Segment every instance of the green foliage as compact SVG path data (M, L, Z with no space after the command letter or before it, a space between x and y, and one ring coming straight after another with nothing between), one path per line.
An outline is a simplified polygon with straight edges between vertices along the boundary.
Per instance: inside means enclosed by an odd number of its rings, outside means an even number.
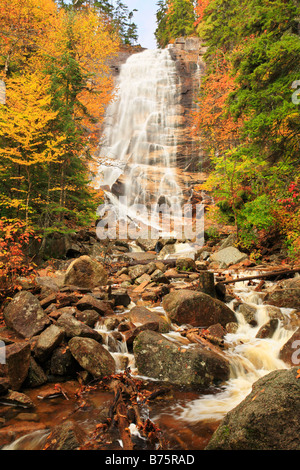
M194 5L192 0L159 0L158 4L159 8L157 12L157 28L155 34L158 46L161 47L165 47L170 42L179 37L187 36L193 34L195 29L194 27L195 19Z
M273 201L267 194L263 194L250 201L245 203L238 214L238 223L241 235L240 240L241 244L246 248L250 248L258 244L259 240L259 232L263 230L269 231L274 227L276 223L273 211Z
M205 96L213 91L210 82L219 73L219 81L225 80L220 65L223 56L234 81L234 86L228 98L222 105L222 109L212 108L212 123L215 114L222 117L226 126L229 117L234 122L239 123L238 138L228 147L213 147L208 144L204 149L211 158L212 172L209 179L209 188L214 192L220 212L227 217L228 221L235 224L243 244L248 247L259 244L260 234L275 229L292 241L291 246L295 247L296 233L299 233L299 221L292 224L289 218L283 215L286 208L280 207L278 201L291 182L299 172L299 143L300 120L299 105L292 100L294 85L300 78L300 8L299 1L285 0L262 1L258 0L212 0L206 8L203 20L199 25L197 31L208 47L206 55L207 73L203 87Z
M101 14L107 15L107 17L114 31L116 31L124 44L133 45L137 42L138 38L137 29L137 25L132 21L134 14L137 10L136 9L130 10L127 5L120 0L113 2L109 0L91 0L88 2L90 7L92 7ZM63 0L58 0L57 2L60 7L70 11L86 8L87 2L86 0L72 0L72 3L67 3Z

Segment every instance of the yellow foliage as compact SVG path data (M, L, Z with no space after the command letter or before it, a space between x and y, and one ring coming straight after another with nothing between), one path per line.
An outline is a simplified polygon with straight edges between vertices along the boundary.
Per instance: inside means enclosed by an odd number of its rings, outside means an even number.
M39 39L45 35L49 24L52 24L54 18L57 13L57 6L53 0L1 0L0 17L0 65L5 67L4 72L5 74L9 67L11 60L19 66L25 62L27 53L35 49Z
M65 136L56 136L51 133L49 129L49 125L55 118L57 113L50 109L51 97L47 94L48 78L37 73L29 75L25 75L10 79L6 81L7 89L7 106L0 106L0 136L4 138L9 145L2 146L0 149L0 158L9 160L20 165L30 166L39 163L52 162L57 161L63 153L62 143Z

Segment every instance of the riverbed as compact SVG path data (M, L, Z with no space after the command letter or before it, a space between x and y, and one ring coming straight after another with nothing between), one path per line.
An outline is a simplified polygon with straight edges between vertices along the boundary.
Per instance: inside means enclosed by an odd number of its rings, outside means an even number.
M201 394L194 391L184 391L171 387L167 394L151 402L147 408L148 416L161 430L170 449L203 450L223 417L249 394L253 383L263 376L276 369L285 369L290 367L278 358L280 350L296 330L288 325L292 309L281 309L282 319L272 337L261 339L256 337L259 329L269 321L268 306L264 304L261 293L255 291L256 283L240 282L234 285L235 296L255 310L256 325L252 326L246 322L242 314L236 311L238 329L233 333L228 333L224 339L225 353L230 362L230 379L219 387L214 387ZM99 420L99 413L109 407L114 395L108 391L93 389L78 399L80 387L76 380L61 384L64 393L43 398L43 392L49 389L49 383L39 389L23 390L31 399L36 407L32 410L25 410L4 404L0 405L0 417L18 438L12 442L4 445L3 449L41 450L50 431L57 424L67 419L75 420L87 433L91 433ZM122 363L130 367L132 377L144 381L146 385L156 382L150 377L140 377L135 367L134 356L127 349L125 342L120 341L118 351L111 352L115 359L118 371L122 372ZM172 330L164 336L171 340L184 342L176 325L172 325ZM112 332L103 330L103 326L95 327L108 339ZM122 441L116 441L111 447L116 450L122 449ZM153 309L163 315L162 307L158 306ZM234 300L228 306L234 309ZM25 431L33 428L32 432ZM108 340L106 346L109 351Z

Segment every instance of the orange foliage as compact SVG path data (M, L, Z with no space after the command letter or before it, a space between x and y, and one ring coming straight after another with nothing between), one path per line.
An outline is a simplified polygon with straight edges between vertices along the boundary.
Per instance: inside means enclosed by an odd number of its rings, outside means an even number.
M231 93L234 92L236 85L233 77L231 73L231 66L223 55L216 58L216 63L214 71L209 75L209 80L206 80L202 87L202 93L198 101L198 109L193 113L192 122L192 134L199 137L205 148L210 148L214 154L223 152L236 146L239 138L239 130L242 124L241 120L234 120L232 116L227 112L227 101Z
M45 35L48 28L53 22L57 9L56 3L52 0L1 0L0 17L0 59L4 68L4 73L7 73L11 61L16 62L19 66L26 61L26 55L35 49L38 39Z
M195 26L197 26L202 20L204 16L204 12L207 7L211 1L212 0L198 0L195 9L196 18Z
M105 18L99 15L91 9L86 10L78 11L72 17L64 10L60 10L49 28L47 35L41 38L40 47L40 59L36 55L35 59L42 61L50 57L55 60L59 60L63 52L71 46L73 57L80 65L80 71L89 76L85 88L77 97L81 105L75 109L76 120L80 119L83 127L89 130L89 141L87 142L92 149L99 143L99 132L106 108L113 96L114 85L107 60L117 54L120 46L120 40L110 29Z
M289 186L285 197L277 200L277 204L274 210L274 214L283 234L285 235L291 250L291 254L296 253L300 254L300 178L296 178Z

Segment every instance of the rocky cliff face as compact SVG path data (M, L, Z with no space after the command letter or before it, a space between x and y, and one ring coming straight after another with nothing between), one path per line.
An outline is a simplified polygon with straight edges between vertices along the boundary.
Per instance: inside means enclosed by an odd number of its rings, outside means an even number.
M195 140L190 136L192 111L197 107L196 102L200 84L205 71L205 64L203 58L206 49L199 38L193 37L188 38L180 38L176 39L175 43L169 46L170 53L176 64L177 71L180 78L181 87L180 94L180 105L179 109L180 115L178 133L177 164L180 169L190 172L199 171L199 163L201 160L201 150Z

